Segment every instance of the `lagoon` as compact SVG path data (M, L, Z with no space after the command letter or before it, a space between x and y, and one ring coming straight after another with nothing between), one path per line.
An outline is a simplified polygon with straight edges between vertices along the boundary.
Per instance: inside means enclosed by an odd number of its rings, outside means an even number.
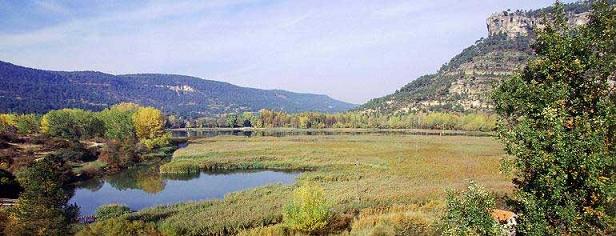
M76 185L73 195L68 204L77 204L80 208L80 215L85 216L95 214L96 209L100 206L113 203L125 205L134 210L138 210L159 205L164 205L190 201L221 199L229 193L272 184L293 184L299 172L286 172L265 170L257 171L225 172L202 172L185 175L160 175L156 166L143 166L124 171L120 173L102 178L89 180Z

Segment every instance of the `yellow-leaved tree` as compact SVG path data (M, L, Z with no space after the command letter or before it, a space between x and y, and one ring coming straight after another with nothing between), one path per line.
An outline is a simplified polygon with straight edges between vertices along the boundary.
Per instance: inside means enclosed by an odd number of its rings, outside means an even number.
M161 111L155 108L151 107L140 107L133 115L133 124L135 128L135 132L140 142L150 149L163 146L168 144L170 140L170 135L164 131L164 117Z

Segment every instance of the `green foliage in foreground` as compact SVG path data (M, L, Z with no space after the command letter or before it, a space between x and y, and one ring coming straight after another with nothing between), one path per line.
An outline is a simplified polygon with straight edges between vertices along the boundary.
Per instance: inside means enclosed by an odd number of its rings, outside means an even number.
M447 211L441 220L442 234L455 236L460 235L501 235L500 225L491 216L491 212L495 207L495 197L490 194L486 189L471 182L465 192L459 193L452 191L447 192Z
M325 196L325 193L322 187L314 184L306 184L296 189L293 193L293 198L289 204L284 208L283 218L284 224L291 229L306 232L315 232L324 228L328 223L328 221L331 216L330 207Z
M108 204L110 205L105 205L100 207L96 209L96 211L95 215L97 220L104 220L114 218L116 218L120 216L131 212L130 208L124 205L112 204Z
M66 181L66 174L67 170L63 169L63 165L59 159L52 156L48 156L36 162L30 167L18 172L17 177L20 184L24 189L18 198L17 205L10 210L10 215L8 224L5 229L6 235L66 235L68 232L68 225L73 222L77 214L78 208L66 205L69 197L64 188Z
M560 5L556 4L554 21L540 34L534 47L538 56L529 62L523 73L503 82L494 94L497 112L501 115L499 133L508 153L515 157L512 161L515 172L514 183L517 189L514 196L516 211L520 216L518 231L529 235L584 234L613 234L616 230L616 213L614 209L616 194L616 94L616 79L616 8L598 0L594 5L588 26L572 29L567 27L566 19Z

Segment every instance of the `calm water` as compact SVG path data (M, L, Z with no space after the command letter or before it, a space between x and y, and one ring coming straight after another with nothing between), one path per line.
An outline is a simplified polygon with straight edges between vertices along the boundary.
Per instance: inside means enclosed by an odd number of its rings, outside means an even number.
M101 179L96 179L81 183L77 186L69 203L75 203L80 206L80 212L82 216L93 215L99 206L113 203L124 204L133 210L137 210L157 205L170 204L195 200L221 199L228 193L276 183L291 184L295 181L298 173L270 171L253 171L217 173L205 172L189 175L159 175L157 167L140 167Z

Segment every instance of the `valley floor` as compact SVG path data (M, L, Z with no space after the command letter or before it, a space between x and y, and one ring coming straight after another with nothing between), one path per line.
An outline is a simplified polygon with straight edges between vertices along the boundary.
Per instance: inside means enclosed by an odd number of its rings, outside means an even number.
M323 187L338 216L337 225L331 226L333 231L353 228L353 232L359 232L364 227L372 227L382 218L397 214L422 218L428 224L432 223L442 209L446 189L461 189L473 180L500 194L505 194L511 190L510 178L499 173L499 161L505 155L500 144L492 137L394 135L365 134L355 135L260 137L223 136L191 140L188 146L176 151L171 162L161 166L161 172L180 173L210 169L263 169L304 170L295 186L274 185L231 194L222 200L197 202L151 208L131 214L128 218L156 222L164 234L195 235L236 233L248 229L280 223L282 219L282 208L288 201L294 187L309 182L315 182Z

